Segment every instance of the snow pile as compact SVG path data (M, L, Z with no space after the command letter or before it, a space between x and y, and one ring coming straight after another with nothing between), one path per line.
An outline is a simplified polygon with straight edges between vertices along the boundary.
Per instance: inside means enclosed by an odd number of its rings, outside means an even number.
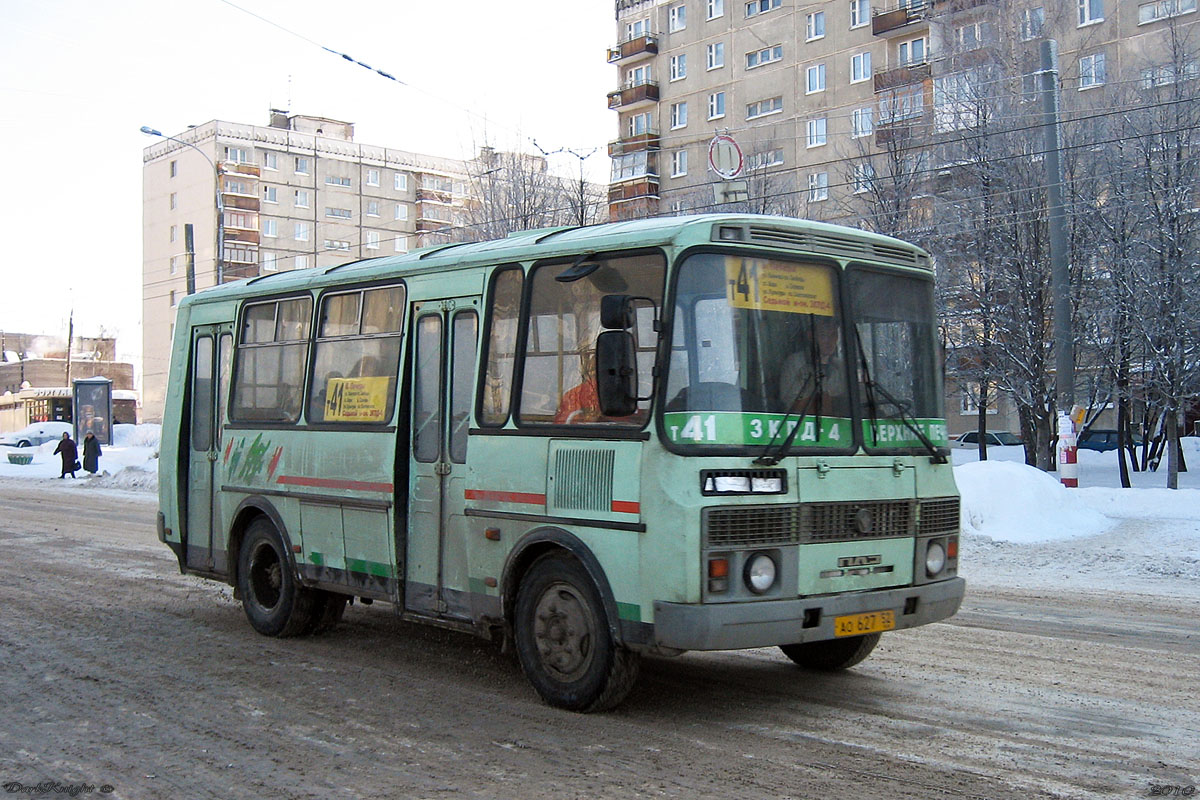
M114 426L114 445L103 445L99 464L100 472L93 477L83 470L76 473L77 479L73 484L69 476L66 482L71 485L83 487L127 489L151 492L157 491L158 452L162 426L155 424L133 425L119 424ZM62 459L53 453L59 442L51 441L33 448L19 448L0 447L0 478L59 479ZM7 456L11 453L34 456L32 463L27 465L11 464ZM82 449L80 445L80 459L82 462Z

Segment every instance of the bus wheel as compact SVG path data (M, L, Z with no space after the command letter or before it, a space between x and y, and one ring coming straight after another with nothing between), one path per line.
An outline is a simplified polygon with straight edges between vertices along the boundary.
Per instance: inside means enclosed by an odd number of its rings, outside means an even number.
M876 633L862 636L779 646L781 650L794 662L799 666L815 670L834 671L850 668L864 660L873 650L879 642L881 634Z
M305 632L311 625L315 599L314 592L298 585L292 572L281 540L273 525L266 519L260 517L250 525L243 541L239 556L238 583L245 613L253 628L263 635L282 637L294 636Z
M524 674L542 698L552 706L580 712L600 711L614 707L626 697L636 680L639 669L639 656L613 642L599 593L581 565L571 557L557 553L543 556L535 562L520 584L516 604L515 629L516 649Z

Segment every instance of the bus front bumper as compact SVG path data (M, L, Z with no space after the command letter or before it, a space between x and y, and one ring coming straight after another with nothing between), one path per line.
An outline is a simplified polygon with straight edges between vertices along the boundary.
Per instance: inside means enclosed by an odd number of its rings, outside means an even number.
M712 604L683 604L656 601L654 627L656 645L683 650L729 650L833 639L835 619L840 616L887 610L894 611L895 630L914 627L948 618L958 610L964 595L965 580L957 577L925 585L838 595L785 600Z

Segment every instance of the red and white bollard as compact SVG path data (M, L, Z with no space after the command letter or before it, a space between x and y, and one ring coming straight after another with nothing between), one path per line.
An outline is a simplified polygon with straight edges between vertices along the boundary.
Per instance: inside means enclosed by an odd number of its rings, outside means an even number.
M1059 434L1057 458L1061 484L1069 488L1078 488L1077 439L1074 423L1070 415L1064 412L1059 414L1058 423Z

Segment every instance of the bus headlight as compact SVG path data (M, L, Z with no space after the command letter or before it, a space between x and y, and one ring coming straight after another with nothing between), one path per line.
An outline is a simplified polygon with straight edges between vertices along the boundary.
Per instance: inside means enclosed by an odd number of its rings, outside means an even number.
M943 570L946 564L946 552L941 542L935 540L928 543L925 562L926 572L929 577L935 576Z
M775 584L778 572L776 563L772 557L764 552L753 555L746 561L744 571L744 582L751 592L758 594L763 594L772 588Z

